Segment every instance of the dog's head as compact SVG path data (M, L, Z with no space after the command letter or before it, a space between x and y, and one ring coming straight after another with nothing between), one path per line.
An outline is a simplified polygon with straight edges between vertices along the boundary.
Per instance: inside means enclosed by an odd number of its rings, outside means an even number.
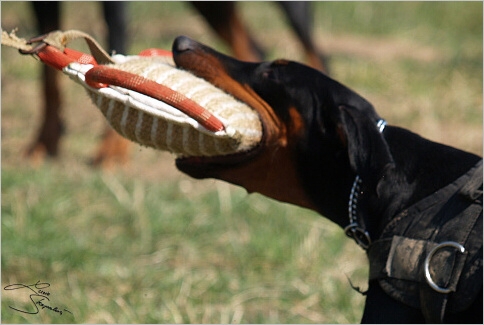
M243 62L219 53L208 47L185 37L178 37L173 44L173 54L176 65L201 77L249 105L259 113L263 128L263 138L259 146L251 151L234 155L217 157L194 157L177 160L177 167L183 172L196 178L216 178L242 186L250 192L258 192L276 199L321 211L319 202L323 196L332 199L331 191L352 181L356 173L363 177L391 161L387 146L376 126L379 117L369 102L348 88L316 70L298 63L284 60L256 63ZM319 198L313 195L319 192Z

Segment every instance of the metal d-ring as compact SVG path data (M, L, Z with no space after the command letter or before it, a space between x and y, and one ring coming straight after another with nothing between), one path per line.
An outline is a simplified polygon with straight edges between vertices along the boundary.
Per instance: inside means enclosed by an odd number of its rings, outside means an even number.
M28 54L26 55L36 54L46 47L48 44L42 41L48 36L48 34L45 34L29 39L26 44L31 45L35 43L41 42L29 50L25 50L19 49L20 54Z
M425 274L426 280L430 287L436 291L445 294L451 292L452 290L448 288L443 288L437 285L433 280L430 273L429 267L430 261L435 253L439 250L445 247L453 247L457 249L462 253L466 252L465 251L465 247L460 244L456 242L451 241L447 241L439 244L432 249L427 256L424 264Z
M358 245L364 249L368 249L371 243L371 238L368 232L359 226L358 223L354 222L344 228L344 231L347 236L354 239Z
M40 43L34 47L33 48L29 50L19 49L19 51L21 54L28 55L37 54L46 47L47 47L48 44L44 43Z

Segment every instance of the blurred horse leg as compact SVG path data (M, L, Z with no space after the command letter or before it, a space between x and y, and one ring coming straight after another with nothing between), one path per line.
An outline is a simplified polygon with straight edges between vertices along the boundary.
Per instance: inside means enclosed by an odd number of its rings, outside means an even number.
M28 147L25 154L34 162L38 163L44 159L45 155L53 157L57 156L59 149L59 144L61 136L63 132L63 124L60 116L61 106L61 98L59 88L59 77L60 73L53 68L46 65L42 65L42 95L43 99L42 118L42 123L35 139ZM37 18L37 27L40 33L44 34L60 28L60 6L59 2L50 1L44 2L38 2L36 1L32 3L35 14Z
M312 3L305 1L278 1L279 4L288 18L290 24L304 48L309 65L324 72L328 73L327 57L319 50L315 46L312 35L313 25L313 17L311 10Z
M127 46L127 37L126 6L124 2L114 1L102 1L104 18L107 24L108 30L108 37L109 51L121 54L126 54ZM91 162L95 166L101 166L104 168L108 168L118 163L124 164L128 161L130 142L119 134L109 126L106 126L101 141Z

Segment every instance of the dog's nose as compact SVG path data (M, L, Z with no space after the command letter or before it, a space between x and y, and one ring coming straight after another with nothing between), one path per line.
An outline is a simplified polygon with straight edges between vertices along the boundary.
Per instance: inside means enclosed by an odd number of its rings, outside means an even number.
M174 54L192 50L195 48L197 43L191 39L185 36L180 36L175 39L172 47L172 51Z

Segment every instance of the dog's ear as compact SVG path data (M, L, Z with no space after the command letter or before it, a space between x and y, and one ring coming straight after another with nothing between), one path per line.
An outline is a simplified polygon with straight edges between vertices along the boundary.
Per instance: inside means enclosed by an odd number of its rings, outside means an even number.
M377 186L379 181L387 175L394 166L393 160L388 145L376 125L376 121L372 115L362 110L346 105L340 105L339 108L340 117L337 126L337 134L343 144L347 147L350 164L352 168L363 180L367 184L374 182L373 186Z

